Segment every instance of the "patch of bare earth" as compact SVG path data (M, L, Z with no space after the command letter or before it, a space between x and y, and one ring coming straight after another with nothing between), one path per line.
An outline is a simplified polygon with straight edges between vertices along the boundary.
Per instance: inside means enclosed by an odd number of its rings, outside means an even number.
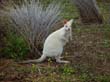
M93 26L88 26L84 27L84 26L78 28L78 27L74 29L73 27L73 39L72 43L69 44L65 50L69 53L65 56L67 56L67 59L71 60L74 67L76 64L76 66L79 65L79 68L86 69L91 69L89 70L98 74L105 74L110 75L110 28L108 27L110 27L108 24L107 28L103 26L99 25L100 26L91 25Z

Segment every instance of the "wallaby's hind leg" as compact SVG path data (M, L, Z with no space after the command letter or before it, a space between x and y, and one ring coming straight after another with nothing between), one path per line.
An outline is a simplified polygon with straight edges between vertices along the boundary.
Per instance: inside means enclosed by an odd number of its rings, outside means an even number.
M21 62L19 63L36 63L43 62L46 58L45 54L44 56L43 54L39 59L29 60Z
M61 60L60 56L56 56L55 58L57 63L71 63L68 61Z

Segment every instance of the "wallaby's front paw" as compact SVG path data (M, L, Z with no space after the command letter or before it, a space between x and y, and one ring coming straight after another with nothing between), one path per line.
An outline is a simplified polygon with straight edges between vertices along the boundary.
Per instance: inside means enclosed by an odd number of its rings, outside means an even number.
M71 62L69 61L64 61L64 63L69 64Z

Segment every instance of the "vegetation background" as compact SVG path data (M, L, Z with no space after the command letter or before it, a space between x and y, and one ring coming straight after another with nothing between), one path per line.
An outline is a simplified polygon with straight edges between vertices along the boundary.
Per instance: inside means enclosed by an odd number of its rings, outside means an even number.
M103 18L103 23L101 24L85 24L81 22L80 17L80 13L77 7L72 2L72 0L60 0L61 4L63 8L62 13L61 11L60 16L62 16L61 20L65 19L69 19L73 18L75 21L72 28L73 30L73 41L68 44L65 48L63 55L65 60L66 59L71 61L71 63L67 65L68 64L58 64L54 61L49 58L48 60L42 63L36 64L19 64L15 61L21 61L25 59L34 59L39 57L40 56L32 53L31 53L28 45L25 41L22 36L17 33L13 29L14 25L10 24L6 17L0 15L0 82L110 82L110 1L108 0L97 0L97 4ZM38 0L45 6L46 6L52 2L54 0ZM54 30L58 29L59 28L63 25L62 21L60 21L54 26ZM11 8L11 0L6 0L5 6L9 8ZM21 5L22 0L16 0L18 1L13 0L16 4ZM40 47L36 47L41 51L42 51L42 44L40 44ZM1 10L5 9L0 3L0 6ZM8 29L11 28L12 28L12 29ZM53 31L52 29L51 32Z

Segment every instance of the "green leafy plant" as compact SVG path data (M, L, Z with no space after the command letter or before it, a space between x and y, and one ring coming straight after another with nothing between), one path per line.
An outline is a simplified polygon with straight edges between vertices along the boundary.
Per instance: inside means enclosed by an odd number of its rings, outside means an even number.
M24 59L27 54L29 50L28 46L27 45L23 39L23 38L16 35L12 33L9 33L9 34L6 39L6 43L7 43L5 48L4 48L3 52L5 56L6 57L11 58L17 60Z
M110 76L99 76L95 78L97 79L96 80L100 81L101 82L110 82Z
M32 64L31 71L31 73L33 73L37 72L37 66L34 64Z
M73 69L72 67L65 64L64 67L61 67L60 70L64 75L70 75L75 73L74 67Z
M79 76L81 77L79 77L82 82L85 82L89 80L89 78L88 74L84 73Z

